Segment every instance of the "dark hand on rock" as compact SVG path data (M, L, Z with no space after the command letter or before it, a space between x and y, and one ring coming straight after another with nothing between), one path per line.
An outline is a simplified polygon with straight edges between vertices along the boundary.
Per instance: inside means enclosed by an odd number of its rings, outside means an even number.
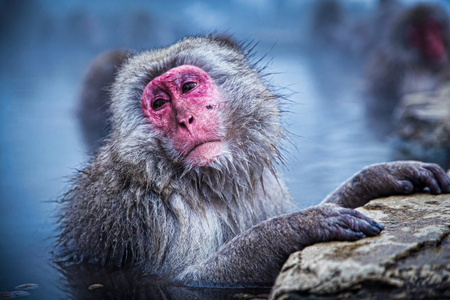
M411 161L395 161L397 162L384 163L372 165L367 167L352 177L326 198L322 203L335 203L345 207L353 208L364 205L370 200L376 198L394 195L408 195L415 192L428 191L433 194L450 193L450 177L436 164Z
M410 194L417 192L428 190L433 194L450 193L450 177L445 173L443 169L436 164L417 162L409 161L411 162L396 162L379 165L378 168L382 168L386 176L386 180L391 183L390 188L393 194Z
M384 227L368 217L355 210L341 207L333 204L323 204L306 210L306 211L311 210L312 215L311 218L316 219L309 232L317 234L317 242L336 241L352 241L367 237L378 235L384 228Z

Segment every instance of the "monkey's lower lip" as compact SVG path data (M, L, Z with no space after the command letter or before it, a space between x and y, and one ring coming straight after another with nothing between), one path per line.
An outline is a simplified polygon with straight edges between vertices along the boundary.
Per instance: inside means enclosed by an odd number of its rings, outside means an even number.
M218 157L221 149L222 142L219 140L212 140L214 141L209 141L201 143L197 145L187 154L186 158L191 164L201 166L206 166Z

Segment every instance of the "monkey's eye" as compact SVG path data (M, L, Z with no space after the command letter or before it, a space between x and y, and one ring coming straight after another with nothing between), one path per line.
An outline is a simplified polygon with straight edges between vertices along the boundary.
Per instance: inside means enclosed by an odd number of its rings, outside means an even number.
M164 104L170 102L164 99L159 98L154 101L153 101L152 105L152 109L155 110L157 110L163 106Z
M182 92L183 94L188 92L194 88L196 87L197 83L193 82L189 82L185 83L182 87Z

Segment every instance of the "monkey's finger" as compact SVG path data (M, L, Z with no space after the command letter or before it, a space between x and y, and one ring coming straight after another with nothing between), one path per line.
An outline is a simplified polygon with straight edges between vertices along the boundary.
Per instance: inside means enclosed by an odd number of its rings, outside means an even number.
M397 184L397 186L396 190L397 190L402 194L408 195L413 194L415 190L414 185L411 181L407 180L396 180Z
M340 217L339 223L338 235L342 233L344 234L346 240L362 237L378 235L382 229L378 226L377 226L376 222L370 222L373 220L367 220L352 216L344 215Z
M433 173L436 181L440 188L441 192L446 193L450 193L450 176L448 176L442 168L435 164L431 164L424 167Z
M341 240L350 241L354 241L367 237L363 232L359 231L355 231L349 228L345 229L342 230L342 231L344 238Z
M367 221L368 220L357 218L358 217L353 217L349 219L350 229L356 232L360 232L364 234L366 236L373 236L378 235L381 231L380 225L375 222L375 221L371 220Z
M351 214L355 219L359 219L367 223L376 230L380 231L384 229L384 226L380 224L374 220L370 218L356 210L352 209L347 209L349 214ZM355 226L354 229L357 229Z
M385 229L384 226L375 221L376 220L371 219L369 223L372 225L370 226L376 227L381 231Z
M357 225L358 225L357 229L362 232L367 236L374 236L379 234L382 230L379 226L373 225L365 221L361 221L363 220L359 221Z
M414 174L415 176L411 178L411 180L415 186L415 190L418 191L424 191L422 190L427 189L433 194L437 194L441 193L441 190L433 172L426 167L428 166L424 166L422 167L418 167L415 171L414 169Z
M347 226L340 226L336 224L334 224L336 225L329 228L330 231L330 235L324 240L329 241L333 240L346 241L355 241L366 237L366 235L361 231L356 231L352 229Z

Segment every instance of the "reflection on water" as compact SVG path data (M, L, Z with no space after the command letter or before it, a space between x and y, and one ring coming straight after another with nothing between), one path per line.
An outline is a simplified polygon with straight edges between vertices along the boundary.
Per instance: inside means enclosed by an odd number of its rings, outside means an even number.
M61 274L68 280L64 287L60 287L68 294L70 294L76 299L150 299L171 299L176 300L191 299L214 300L236 299L235 295L240 294L267 296L270 292L270 288L255 288L251 289L227 288L195 288L169 285L163 281L152 278L133 271L103 270L96 266L84 264L65 266L57 266Z
M367 123L361 96L362 86L358 68L335 59L329 54L312 54L305 49L304 31L308 1L232 1L226 5L208 1L198 1L189 5L175 1L162 2L158 5L148 5L146 1L136 1L124 6L117 1L101 3L81 4L77 1L65 1L63 5L52 1L25 1L3 0L0 5L0 169L0 291L10 291L16 286L29 282L39 284L39 288L29 292L35 298L97 297L99 292L103 297L135 296L148 299L153 294L155 299L165 296L175 299L183 299L180 295L207 299L230 298L241 291L218 291L189 289L161 285L141 276L117 271L108 272L87 266L54 267L50 262L51 242L55 229L53 215L57 206L55 202L64 191L69 177L87 160L87 152L76 117L76 103L85 67L96 54L113 47L141 49L169 44L186 35L215 31L232 32L237 39L260 41L256 47L257 57L267 54L262 63L268 63L271 83L285 88L280 91L288 96L285 124L291 133L292 142L286 149L286 167L281 169L300 208L316 204L341 182L367 164L391 160L391 150L385 141L378 139ZM97 283L103 284L105 288L89 291L88 286ZM264 295L267 290L249 292Z

